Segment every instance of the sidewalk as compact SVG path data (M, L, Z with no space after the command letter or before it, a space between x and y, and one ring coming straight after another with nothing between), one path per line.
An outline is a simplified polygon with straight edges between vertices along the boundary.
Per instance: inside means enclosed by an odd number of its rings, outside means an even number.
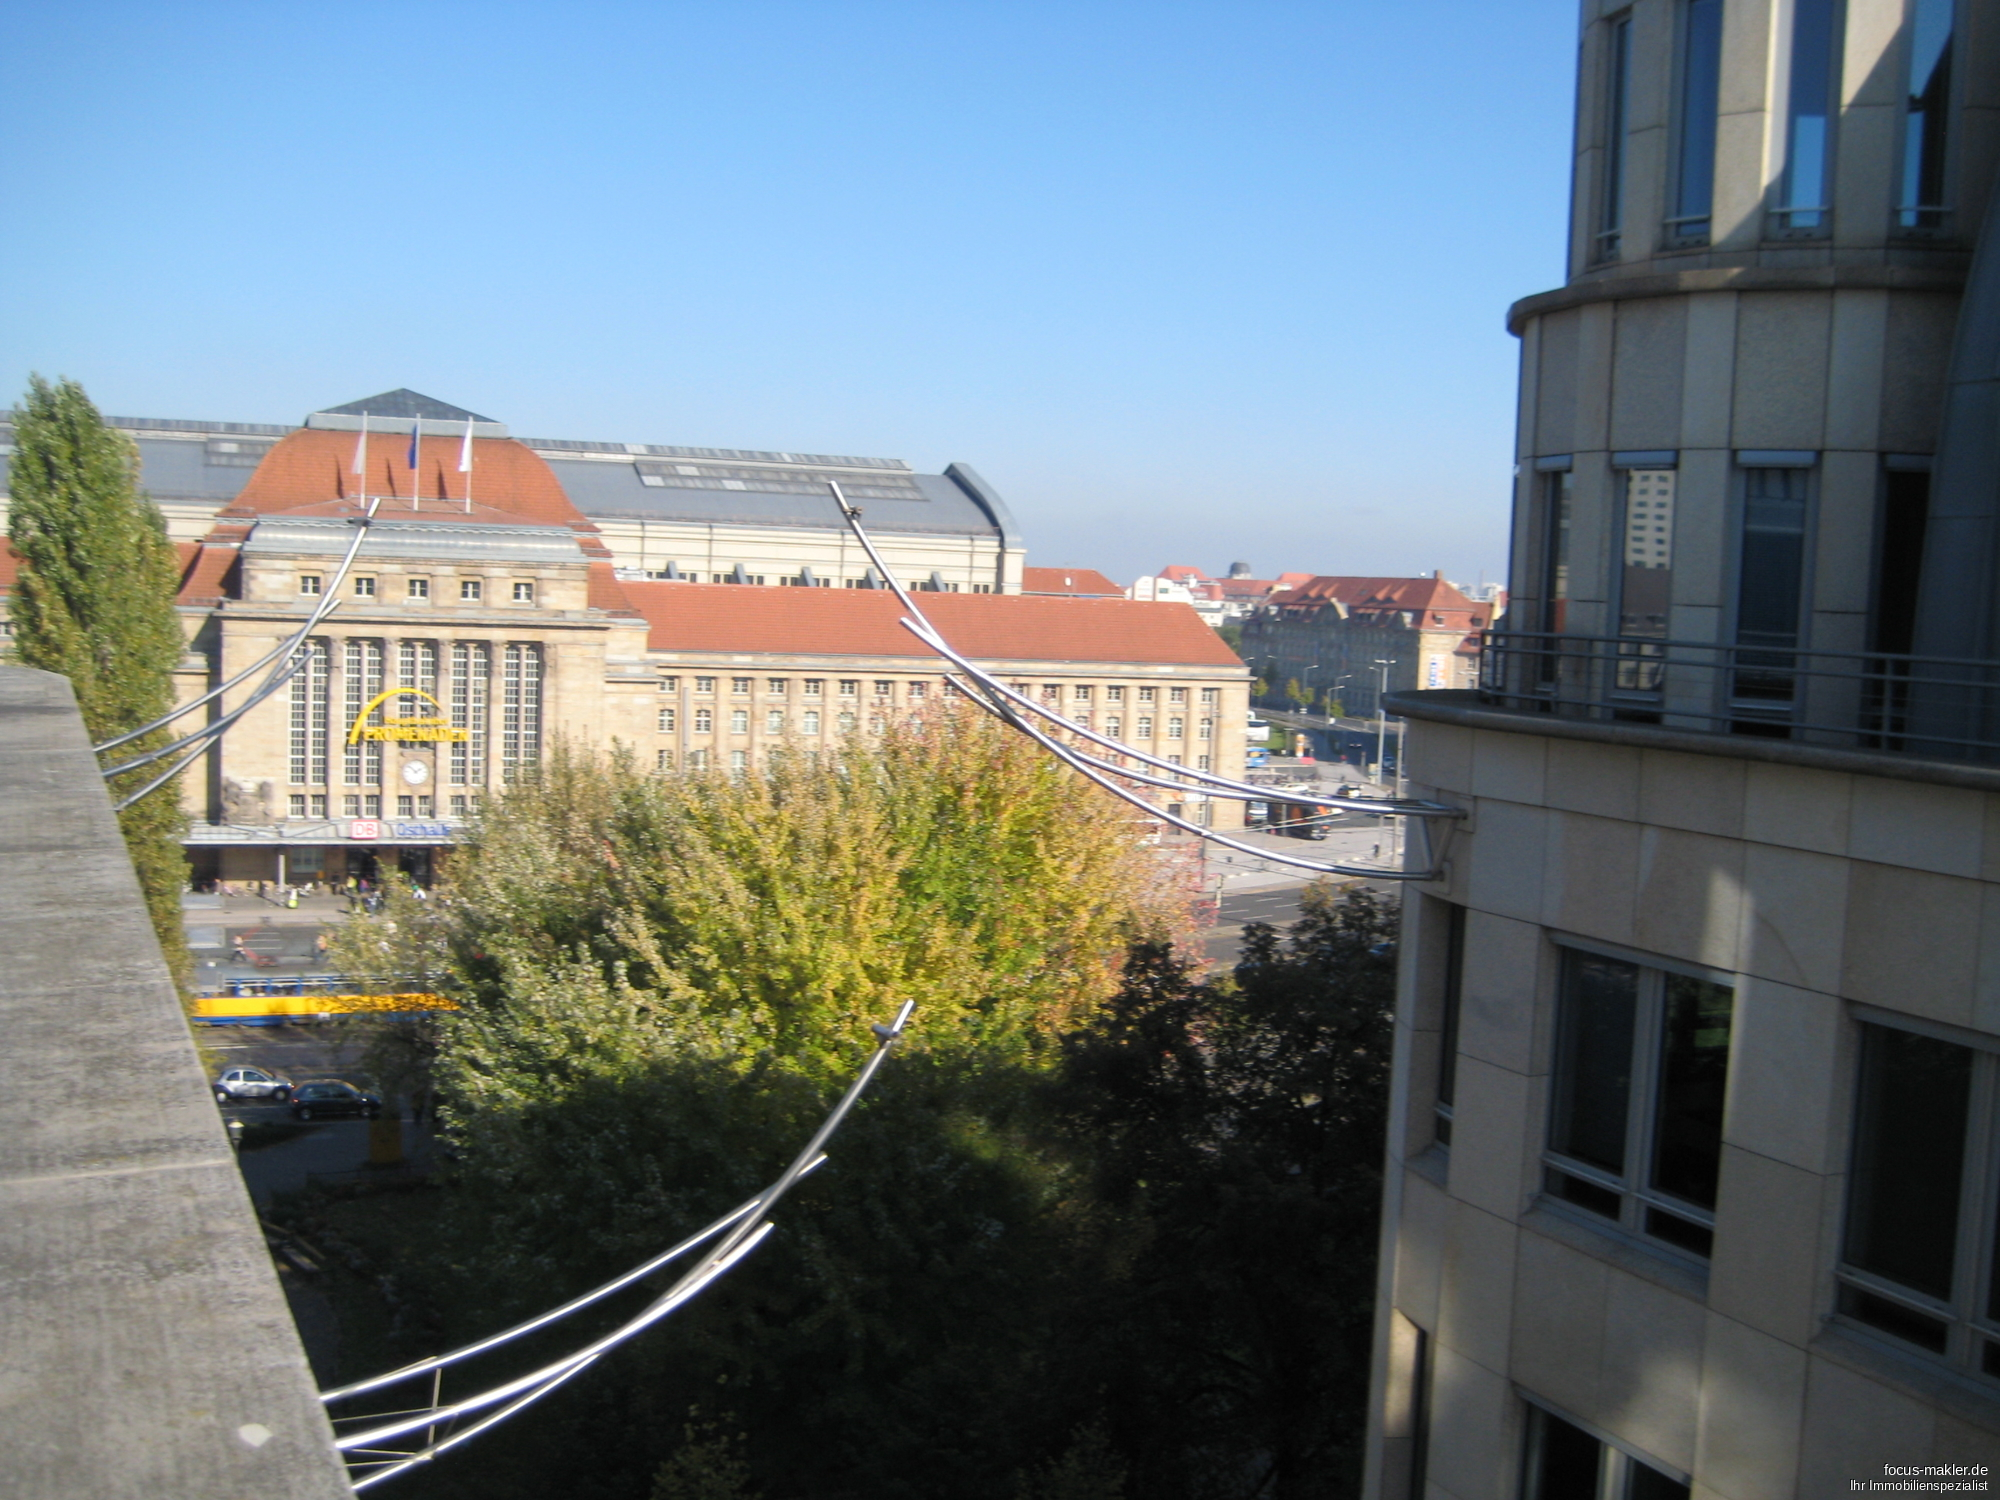
M266 899L253 894L228 896L188 895L183 897L183 923L195 962L196 990L220 990L231 980L273 980L325 972L328 964L315 943L323 931L346 921L347 898L336 895L301 896L297 908L287 908L274 893ZM270 963L241 962L232 956L239 944Z

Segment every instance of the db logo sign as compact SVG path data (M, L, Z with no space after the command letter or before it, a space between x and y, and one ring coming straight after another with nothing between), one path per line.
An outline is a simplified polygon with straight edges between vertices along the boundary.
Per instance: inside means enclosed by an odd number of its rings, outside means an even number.
M350 822L350 838L356 840L377 840L381 834L379 820L371 819L358 819Z

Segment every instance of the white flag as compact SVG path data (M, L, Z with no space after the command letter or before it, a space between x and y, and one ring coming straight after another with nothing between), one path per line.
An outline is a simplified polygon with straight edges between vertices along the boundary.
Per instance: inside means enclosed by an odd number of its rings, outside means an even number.
M469 474L472 468L473 444L473 420L468 417L457 472Z
M368 427L368 414L363 413L361 427L352 467L354 474L365 477Z

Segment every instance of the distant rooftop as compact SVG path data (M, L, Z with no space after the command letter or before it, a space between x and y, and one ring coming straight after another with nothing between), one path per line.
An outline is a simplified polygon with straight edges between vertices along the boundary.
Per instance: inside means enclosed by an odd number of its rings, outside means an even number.
M968 467L954 463L940 475L918 474L901 458L571 439L514 439L546 460L572 504L586 516L648 522L827 528L841 525L827 485L836 482L848 500L869 510L869 525L888 531L995 537L1004 547L1021 544L1005 502ZM316 410L295 425L109 416L108 423L131 433L139 447L145 488L159 501L225 505L236 499L277 441L302 427L354 432L365 418L381 434L417 430L428 439L455 436L470 422L477 438L509 438L507 426L466 408L403 387ZM12 434L4 412L0 414L0 488Z
M368 415L388 418L489 423L493 420L405 388L398 389L342 405L323 409L328 413L357 416Z

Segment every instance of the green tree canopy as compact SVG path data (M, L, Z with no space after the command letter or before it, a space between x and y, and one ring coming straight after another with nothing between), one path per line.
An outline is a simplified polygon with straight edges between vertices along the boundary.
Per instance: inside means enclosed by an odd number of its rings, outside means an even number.
M1289 936L1255 923L1232 979L1197 983L1191 965L1158 947L1135 950L1121 989L1094 1024L1073 1036L1060 1092L1095 1161L1095 1193L1147 1228L1141 1247L1075 1335L1098 1345L1117 1378L1108 1401L1109 1432L1133 1463L1134 1493L1166 1500L1327 1500L1359 1491L1394 995L1394 914L1364 890L1341 898L1323 884L1309 892Z
M697 1405L751 1436L743 1457L771 1496L1010 1499L1029 1469L1070 1452L1090 1389L1076 1369L1052 1379L1047 1354L1079 1312L1101 1252L1091 1216L1073 1201L1076 1173L1039 1101L1072 1033L1117 989L1128 942L1172 935L1190 893L1185 866L1142 843L1130 812L982 715L946 711L817 760L799 751L748 775L657 776L558 747L540 779L494 800L429 902L402 896L336 938L333 958L351 971L418 973L464 1006L441 1026L437 1075L454 1165L428 1279L466 1337L622 1270L770 1181L873 1046L867 1027L914 999L911 1032L818 1171L781 1210L781 1232L737 1273L589 1381L579 1380L468 1463L424 1476L442 1494L570 1494L702 1494L744 1482L723 1451L693 1443L663 1470L681 1415Z
M138 486L138 452L128 437L106 425L78 383L33 377L23 405L14 413L15 447L9 466L9 538L21 562L9 603L15 650L22 664L68 677L93 744L160 717L174 702L172 674L185 645L175 606L179 563L159 512ZM187 869L178 843L186 825L173 788L164 788L119 815L164 954L180 979L189 971L179 900ZM114 797L136 789L158 771L141 770L117 779ZM164 733L124 748L124 755L165 742Z
M1205 983L1167 947L1182 877L1136 839L1128 812L987 721L954 715L817 762L800 755L746 776L657 776L559 751L542 779L498 798L430 902L402 895L338 940L351 964L427 975L465 1006L442 1025L439 1075L453 1168L399 1286L439 1310L446 1330L392 1360L480 1335L624 1269L767 1183L871 1047L865 1024L916 998L913 1032L833 1144L830 1161L778 1210L779 1232L726 1281L472 1451L409 1477L413 1495L681 1500L1320 1500L1353 1493L1366 1379L1394 962L1389 915L1367 898L1315 893L1291 938L1253 927L1235 976Z

